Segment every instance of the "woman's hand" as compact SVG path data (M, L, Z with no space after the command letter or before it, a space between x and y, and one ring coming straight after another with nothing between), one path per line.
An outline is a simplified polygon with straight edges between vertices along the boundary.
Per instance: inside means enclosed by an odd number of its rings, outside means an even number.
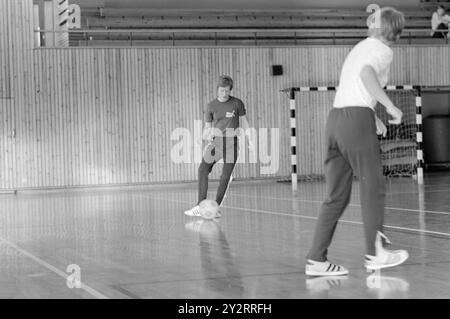
M381 136L386 137L387 131L387 129L383 122L376 116L375 115L376 125L377 132L376 130L377 135L383 135Z

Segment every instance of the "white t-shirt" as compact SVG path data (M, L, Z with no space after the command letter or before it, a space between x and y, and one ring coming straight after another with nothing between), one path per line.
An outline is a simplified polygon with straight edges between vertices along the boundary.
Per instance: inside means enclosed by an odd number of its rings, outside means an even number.
M379 82L382 88L388 83L389 70L393 59L393 53L392 49L381 41L375 38L369 37L357 44L350 52L347 56L342 68L339 84L335 97L333 107L340 108L352 106L369 107L373 109L376 105L377 101L372 97L366 89L361 79L360 74L363 67L367 65L372 66L376 73Z

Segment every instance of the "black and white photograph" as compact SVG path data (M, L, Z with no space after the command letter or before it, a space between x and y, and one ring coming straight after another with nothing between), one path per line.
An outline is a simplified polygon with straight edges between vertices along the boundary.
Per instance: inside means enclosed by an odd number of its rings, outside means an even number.
M0 0L0 299L79 300L116 299L170 300L162 310L167 318L212 318L227 317L270 318L280 313L283 301L351 300L450 299L450 1L401 0Z

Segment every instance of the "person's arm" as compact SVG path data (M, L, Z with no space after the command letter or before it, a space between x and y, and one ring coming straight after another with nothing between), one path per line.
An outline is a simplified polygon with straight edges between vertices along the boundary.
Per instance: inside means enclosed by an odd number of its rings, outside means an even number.
M438 16L436 12L434 12L432 16L431 23L431 27L433 31L431 32L431 36L435 35L434 34L434 30L436 30L438 25L439 25Z
M371 96L385 107L387 112L394 118L388 121L389 123L394 124L401 124L402 114L401 110L396 107L389 98L386 94L378 81L374 68L370 65L366 65L361 69L360 76L362 81L365 87Z
M213 135L212 122L214 117L210 104L208 104L205 109L204 112L204 122L205 122L202 136L203 140L210 141L213 139Z
M242 125L241 125L244 131L247 133L249 128L250 128L249 123L247 119L246 115L242 115L244 116L240 116L240 118Z
M239 100L238 108L237 109L237 113L239 117L240 122L240 126L244 131L248 139L249 148L250 150L254 150L254 139L256 139L257 138L252 136L252 130L251 132L250 127L246 114L247 114L246 109L243 102Z
M436 30L438 25L439 25L439 21L437 13L435 13L437 12L433 13L431 21L431 26L433 30Z
M212 139L212 122L205 122L205 125L203 131L203 139L207 141L211 141Z
M383 122L378 118L376 114L375 113L375 118L376 126L377 132L376 130L377 135L383 135L381 136L386 137L387 131L387 129Z
M246 136L247 136L249 145L249 148L254 148L254 144L255 146L253 139L254 137L251 135L250 126L248 121L246 115L242 115L244 116L240 116L241 126L244 131Z
M442 19L443 22L449 24L450 22L450 16L446 14L445 14Z

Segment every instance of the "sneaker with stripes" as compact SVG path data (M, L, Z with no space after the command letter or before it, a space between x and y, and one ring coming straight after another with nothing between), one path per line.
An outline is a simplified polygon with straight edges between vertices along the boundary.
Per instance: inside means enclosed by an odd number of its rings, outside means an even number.
M306 264L305 271L306 275L311 276L335 276L346 275L349 273L347 269L345 267L328 262L330 261L321 262L315 261L308 259Z
M197 205L192 208L188 210L187 210L183 213L188 216L195 217L201 217L203 218L202 214L201 214L199 205ZM221 218L222 214L220 208L217 213L216 217L213 218L216 219Z
M197 217L201 217L199 205L198 205L194 206L194 207L190 209L185 211L184 214L188 216Z
M389 250L384 248L382 243L383 238L387 244L391 244L388 238L382 233L378 231L375 243L376 252L376 256L366 255L365 258L365 266L367 271L370 272L380 269L397 266L401 264L408 259L409 255L406 250Z

